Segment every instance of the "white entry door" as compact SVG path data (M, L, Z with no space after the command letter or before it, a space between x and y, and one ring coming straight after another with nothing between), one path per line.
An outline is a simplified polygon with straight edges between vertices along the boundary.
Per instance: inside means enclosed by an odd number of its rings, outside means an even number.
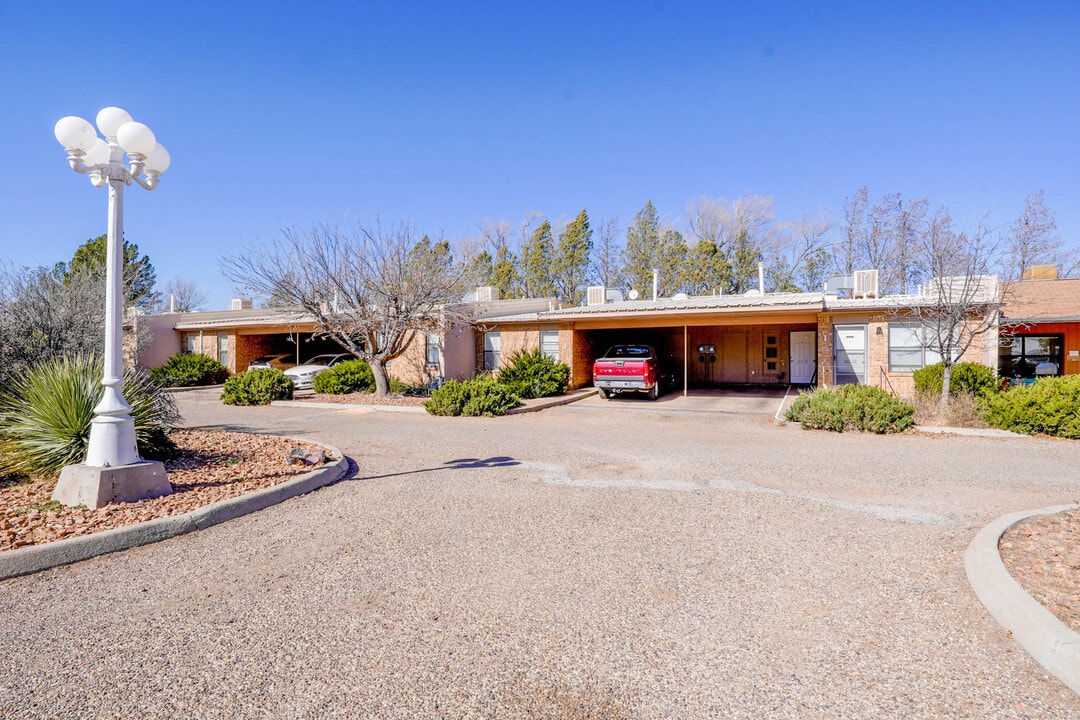
M866 384L866 325L836 325L834 331L834 384Z
M816 332L812 331L790 331L789 336L789 364L791 376L789 381L793 384L812 384L816 369Z

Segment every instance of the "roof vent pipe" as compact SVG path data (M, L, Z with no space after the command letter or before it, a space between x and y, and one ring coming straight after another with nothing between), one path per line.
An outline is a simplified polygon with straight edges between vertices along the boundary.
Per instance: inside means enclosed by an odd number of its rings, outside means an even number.
M652 299L655 303L658 297L658 276L659 272L657 268L653 268L653 272L652 295Z
M763 262L758 262L757 265L759 281L759 290L761 295L765 295L764 272L764 267Z
M169 298L169 314L175 314L177 306L176 296L174 293L170 293Z

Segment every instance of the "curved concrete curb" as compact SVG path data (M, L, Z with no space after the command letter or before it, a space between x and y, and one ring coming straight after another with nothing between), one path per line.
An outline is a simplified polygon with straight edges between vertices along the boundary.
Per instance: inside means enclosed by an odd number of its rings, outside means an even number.
M219 501L181 515L164 517L124 527L4 552L0 554L0 580L35 572L88 559L96 556L140 546L201 529L280 503L286 500L312 491L338 480L348 472L349 462L337 447L324 446L337 458L317 469L281 484L261 489L241 496Z
M966 550L964 558L967 577L977 596L990 613L1035 660L1074 691L1080 694L1080 635L1072 631L1023 589L1010 575L1002 562L998 548L1000 538L1010 527L1028 518L1076 509L1078 505L1066 505L1006 515L989 524L978 533Z

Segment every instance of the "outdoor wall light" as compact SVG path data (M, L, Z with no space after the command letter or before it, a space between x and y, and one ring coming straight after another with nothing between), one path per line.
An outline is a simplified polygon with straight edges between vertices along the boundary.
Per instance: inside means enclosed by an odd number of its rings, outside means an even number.
M147 190L155 190L162 174L170 165L170 156L147 126L133 120L130 114L120 108L107 107L96 115L97 127L105 137L101 138L87 120L76 116L63 117L55 124L54 135L67 153L69 166L78 173L87 174L95 187L109 186L107 236L103 397L94 410L85 463L65 467L52 498L67 505L83 504L90 508L97 508L114 501L132 501L171 493L171 488L162 463L143 461L138 454L134 422L130 414L131 407L122 395L123 375L122 337L123 333L123 188L134 181Z

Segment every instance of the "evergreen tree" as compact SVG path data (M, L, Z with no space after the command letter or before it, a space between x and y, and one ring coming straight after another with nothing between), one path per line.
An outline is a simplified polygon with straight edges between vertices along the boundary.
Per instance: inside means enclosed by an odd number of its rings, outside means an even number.
M685 283L689 251L680 233L673 229L662 229L656 209L650 199L644 208L637 213L633 222L627 229L627 241L624 253L626 260L625 273L631 288L638 290L641 299L652 299L653 269L658 271L657 297L669 296L679 291Z
M741 293L757 287L757 263L763 261L763 255L760 247L754 240L747 229L743 228L739 230L734 240L728 260L732 268L730 287L732 293Z
M731 267L714 241L702 239L697 242L689 252L682 284L683 290L692 295L708 295L721 292L730 284Z
M123 245L123 265L124 307L138 306L145 309L153 306L157 299L154 289L156 281L156 273L147 255L139 256L139 249L137 245L124 240ZM87 275L106 275L107 235L102 235L87 241L76 250L70 262L59 266L65 283L69 283L76 277Z
M658 297L669 297L683 290L688 265L687 260L690 253L679 230L667 229L661 237L661 241L657 254L658 286Z
M555 294L553 271L554 244L552 236L550 223L545 220L535 230L522 248L521 267L520 273L523 281L523 293L525 297L534 298L548 297Z
M658 249L661 237L659 216L651 200L636 214L632 223L627 229L627 240L624 252L626 263L624 270L627 282L630 288L638 291L639 297L643 299L651 297L653 271L658 265Z
M587 213L584 208L573 221L569 223L559 237L559 242L555 253L554 264L555 287L558 297L565 302L574 305L580 305L584 297L587 270L592 247L592 233Z
M517 258L506 245L502 245L498 250L491 268L490 284L499 289L500 297L507 298L515 298L520 296L518 290L520 286L521 278L517 268Z

